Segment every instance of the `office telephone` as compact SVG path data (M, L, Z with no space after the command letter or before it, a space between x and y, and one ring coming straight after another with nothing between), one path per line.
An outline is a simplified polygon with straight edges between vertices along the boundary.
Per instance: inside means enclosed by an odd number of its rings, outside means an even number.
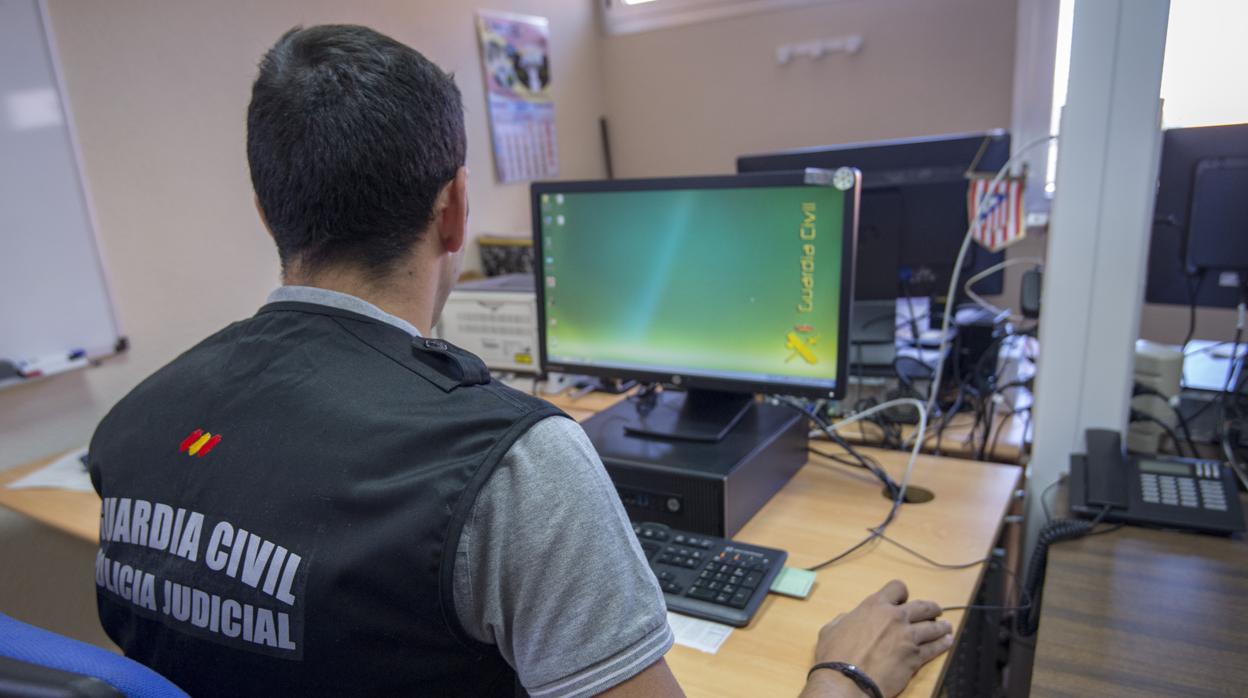
M1110 430L1090 429L1086 432L1087 454L1071 454L1069 491L1071 511L1084 516L1096 516L1104 512L1103 520L1225 534L1245 531L1245 522L1234 476L1226 465L1218 461L1186 458L1130 455L1123 451L1120 433Z

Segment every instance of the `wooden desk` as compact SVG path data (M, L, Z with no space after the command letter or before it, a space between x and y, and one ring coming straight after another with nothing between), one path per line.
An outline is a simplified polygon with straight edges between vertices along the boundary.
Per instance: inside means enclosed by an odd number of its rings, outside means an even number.
M50 489L8 489L7 484L50 463L61 454L57 455L0 472L0 505L8 508L93 545L98 544L98 532L100 521L100 498L93 492L84 492Z
M751 627L736 630L715 656L676 645L666 658L689 696L733 696L796 695L804 684L805 671L812 662L817 630L828 620L851 609L893 577L905 580L915 598L929 598L945 606L968 604L979 585L983 566L956 571L935 569L887 543L877 543L820 572L813 593L806 601L769 594ZM740 541L788 550L790 566L811 566L853 545L884 518L891 503L880 495L879 483L862 472L813 455L807 465L734 537ZM1021 474L1019 467L922 455L916 464L911 483L933 490L937 498L928 504L907 506L888 530L888 535L942 562L959 563L986 557L995 541ZM584 419L624 398L592 392L574 401L565 395L547 397L575 418ZM903 696L934 696L948 660L948 654L921 670ZM893 476L900 479L909 455L904 452L867 448ZM950 612L946 618L960 630L965 612Z
M577 397L572 397L576 391L568 390L555 395L539 395L544 399L564 410L569 416L579 421L583 421L594 414L615 404L626 398L631 392L619 394L614 394L598 392L589 392Z
M1116 532L1055 545L1050 549L1031 687L1032 698L1052 696L1241 696L1248 688L1248 541L1146 529L1128 526Z
M915 598L927 598L947 606L969 603L979 584L983 566L960 570L943 570L930 567L891 545L877 542L820 573L812 594L806 601L769 595L750 627L736 630L715 656L676 645L666 658L689 696L793 696L802 688L820 626L896 577L905 580ZM891 503L880 496L879 484L864 473L816 456L735 536L742 541L789 550L791 566L809 566L853 545L882 520ZM942 562L963 562L986 557L994 544L1021 472L1018 467L923 456L917 463L911 481L936 493L935 501L905 507L888 530L888 535ZM93 543L98 529L99 501L94 494L41 490L8 490L1 486L43 462L0 474L0 504ZM903 696L931 696L939 688L949 654L922 668ZM590 396L565 405L582 418L620 398L616 396ZM902 452L868 449L894 477L901 477L908 455ZM966 613L950 612L946 618L960 630ZM91 567L84 562L84 579Z
M972 434L975 418L974 413L964 412L953 416L939 439L936 433L936 425L929 425L922 450L926 453L934 453L961 458L977 458L982 438L982 427ZM998 414L993 420L986 457L994 462L1019 463L1025 448L1030 427L1025 418ZM859 422L841 430L841 435L848 441L855 444L878 445L884 441L883 432L875 423ZM906 424L902 429L903 438L909 438L917 428Z
M972 439L973 413L965 412L954 416L939 440L936 435L934 425L929 427L923 448L925 453L935 453L939 448L940 454L960 458L974 458L978 454L982 431ZM1002 463L1019 463L1024 451L1030 426L1027 420L1017 416L1005 416L998 414L993 421L993 431L989 437L991 447L987 454L989 460ZM626 396L592 392L574 399L569 391L558 395L542 396L566 411L573 418L581 420L622 400ZM845 439L853 444L878 445L883 441L883 431L875 423L859 422L839 431ZM914 433L915 427L907 425L901 430L906 438Z

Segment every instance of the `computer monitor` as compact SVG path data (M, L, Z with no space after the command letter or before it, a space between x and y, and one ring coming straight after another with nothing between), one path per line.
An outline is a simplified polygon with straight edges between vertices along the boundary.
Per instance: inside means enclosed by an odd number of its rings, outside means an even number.
M872 301L903 297L943 297L947 292L953 265L968 227L968 181L964 175L972 165L980 172L995 172L1009 159L1010 135L1000 131L982 132L810 148L738 157L738 173L817 168L855 167L863 173L854 299ZM1002 261L1003 253L990 253L976 245L971 247L961 279ZM984 280L976 288L986 294L1001 293L1003 282L999 273Z
M1241 287L1248 282L1248 124L1173 129L1164 131L1153 227L1150 243L1145 300L1150 303L1233 308L1241 301Z
M846 384L846 339L859 174L847 168L836 173L818 170L734 176L534 183L531 189L537 268L540 359L544 370L662 383L686 389L677 423L647 427L655 435L716 441L737 422L758 392L829 398L841 397Z

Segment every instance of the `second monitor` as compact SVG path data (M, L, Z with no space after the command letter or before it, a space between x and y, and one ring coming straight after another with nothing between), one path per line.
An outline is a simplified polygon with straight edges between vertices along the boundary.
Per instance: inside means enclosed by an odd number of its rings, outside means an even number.
M1002 130L810 148L738 157L737 172L747 173L815 167L819 168L856 167L863 172L863 189L856 264L855 301L876 301L904 297L943 297L947 291L953 264L968 227L968 171L996 172L1009 158L1010 136ZM963 272L963 279L1003 260L1003 252L992 253L973 245ZM1002 277L994 274L977 287L983 293L994 294L1002 292Z

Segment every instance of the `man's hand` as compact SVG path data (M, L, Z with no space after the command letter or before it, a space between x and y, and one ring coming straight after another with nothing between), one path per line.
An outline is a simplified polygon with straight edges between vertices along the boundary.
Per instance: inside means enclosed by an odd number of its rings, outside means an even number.
M950 623L936 619L941 613L939 606L933 602L917 600L908 602L908 590L902 582L894 580L866 599L850 613L839 616L821 628L815 655L815 663L837 661L855 665L877 684L886 698L898 695L922 665L949 649L953 643ZM843 696L856 698L862 694L851 681L836 672L827 669L814 672L801 696Z

